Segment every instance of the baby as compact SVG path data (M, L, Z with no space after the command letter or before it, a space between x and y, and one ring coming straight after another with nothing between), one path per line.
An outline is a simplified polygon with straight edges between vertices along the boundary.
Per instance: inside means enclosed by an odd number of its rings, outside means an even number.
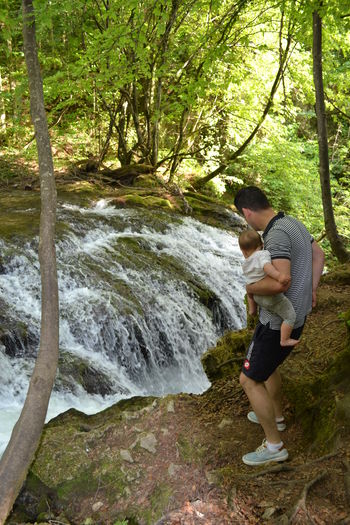
M291 280L289 276L278 271L271 262L271 257L269 252L263 249L263 244L260 235L254 230L246 230L239 235L239 246L246 260L242 264L242 269L248 284L254 283L262 279L267 275L284 285L288 284ZM256 314L256 304L281 317L283 321L281 325L281 337L280 342L281 346L294 346L300 341L290 337L296 318L296 314L291 302L283 293L269 296L247 295L248 300L249 314Z

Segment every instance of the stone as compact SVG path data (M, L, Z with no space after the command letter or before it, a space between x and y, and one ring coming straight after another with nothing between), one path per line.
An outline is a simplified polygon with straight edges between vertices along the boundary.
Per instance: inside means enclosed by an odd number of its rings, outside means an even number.
M220 429L226 428L224 427L231 425L233 423L232 419L228 418L223 418L219 424L218 427Z
M157 440L154 434L150 433L140 438L140 446L146 450L154 454L156 453L156 448Z
M274 507L270 507L266 509L262 517L266 520L272 517L272 515L276 512L276 508Z
M129 451L130 450L125 449L121 449L120 452L120 454L123 460L129 462L129 463L133 463L134 461Z
M170 413L175 413L175 409L174 400L170 400L167 405L167 412Z
M178 465L171 463L168 468L168 473L170 477L172 477L176 476L181 467Z
M98 512L103 506L103 502L99 501L95 503L92 506L92 511L94 512Z

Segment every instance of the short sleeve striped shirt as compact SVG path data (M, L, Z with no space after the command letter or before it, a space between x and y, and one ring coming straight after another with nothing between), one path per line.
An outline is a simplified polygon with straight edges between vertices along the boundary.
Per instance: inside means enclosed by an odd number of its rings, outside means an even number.
M286 216L283 212L279 212L270 222L263 233L264 249L270 252L272 261L275 259L289 259L291 263L291 284L288 290L285 294L291 302L296 312L296 321L294 327L299 327L304 323L305 318L312 308L312 246L313 238L303 224L296 219L290 216ZM262 324L270 323L270 328L280 330L281 321L280 317L261 308L259 317Z

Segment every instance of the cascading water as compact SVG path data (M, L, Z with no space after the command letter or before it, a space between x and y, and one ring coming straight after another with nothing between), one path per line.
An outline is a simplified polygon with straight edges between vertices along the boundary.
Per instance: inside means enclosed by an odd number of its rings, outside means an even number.
M60 301L60 356L59 369L48 412L48 419L72 406L89 414L95 412L121 399L135 395L160 395L182 391L200 393L210 386L200 363L200 356L227 329L240 329L246 320L243 303L244 285L240 267L241 257L235 236L195 220L154 211L135 209L118 209L101 200L92 209L61 202L58 209L59 234L57 254ZM0 349L0 455L4 448L24 401L39 342L40 328L40 274L37 253L37 239L26 241L19 239L0 242L3 264L0 280L0 324L4 327Z

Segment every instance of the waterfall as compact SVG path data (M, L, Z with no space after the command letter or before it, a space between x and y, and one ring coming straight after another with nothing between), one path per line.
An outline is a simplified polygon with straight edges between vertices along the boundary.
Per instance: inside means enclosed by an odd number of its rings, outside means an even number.
M105 200L100 200L92 208L60 201L58 208L58 238L56 243L60 304L60 356L59 369L49 406L48 419L73 406L86 413L93 413L121 399L135 395L161 395L180 392L202 393L209 385L200 362L200 356L227 329L240 329L245 322L245 310L243 305L244 285L240 265L242 259L235 236L226 231L206 225L192 218L173 215L154 210L115 208ZM0 455L4 448L23 404L39 343L40 327L40 275L38 257L38 238L0 240L2 260L0 279Z

